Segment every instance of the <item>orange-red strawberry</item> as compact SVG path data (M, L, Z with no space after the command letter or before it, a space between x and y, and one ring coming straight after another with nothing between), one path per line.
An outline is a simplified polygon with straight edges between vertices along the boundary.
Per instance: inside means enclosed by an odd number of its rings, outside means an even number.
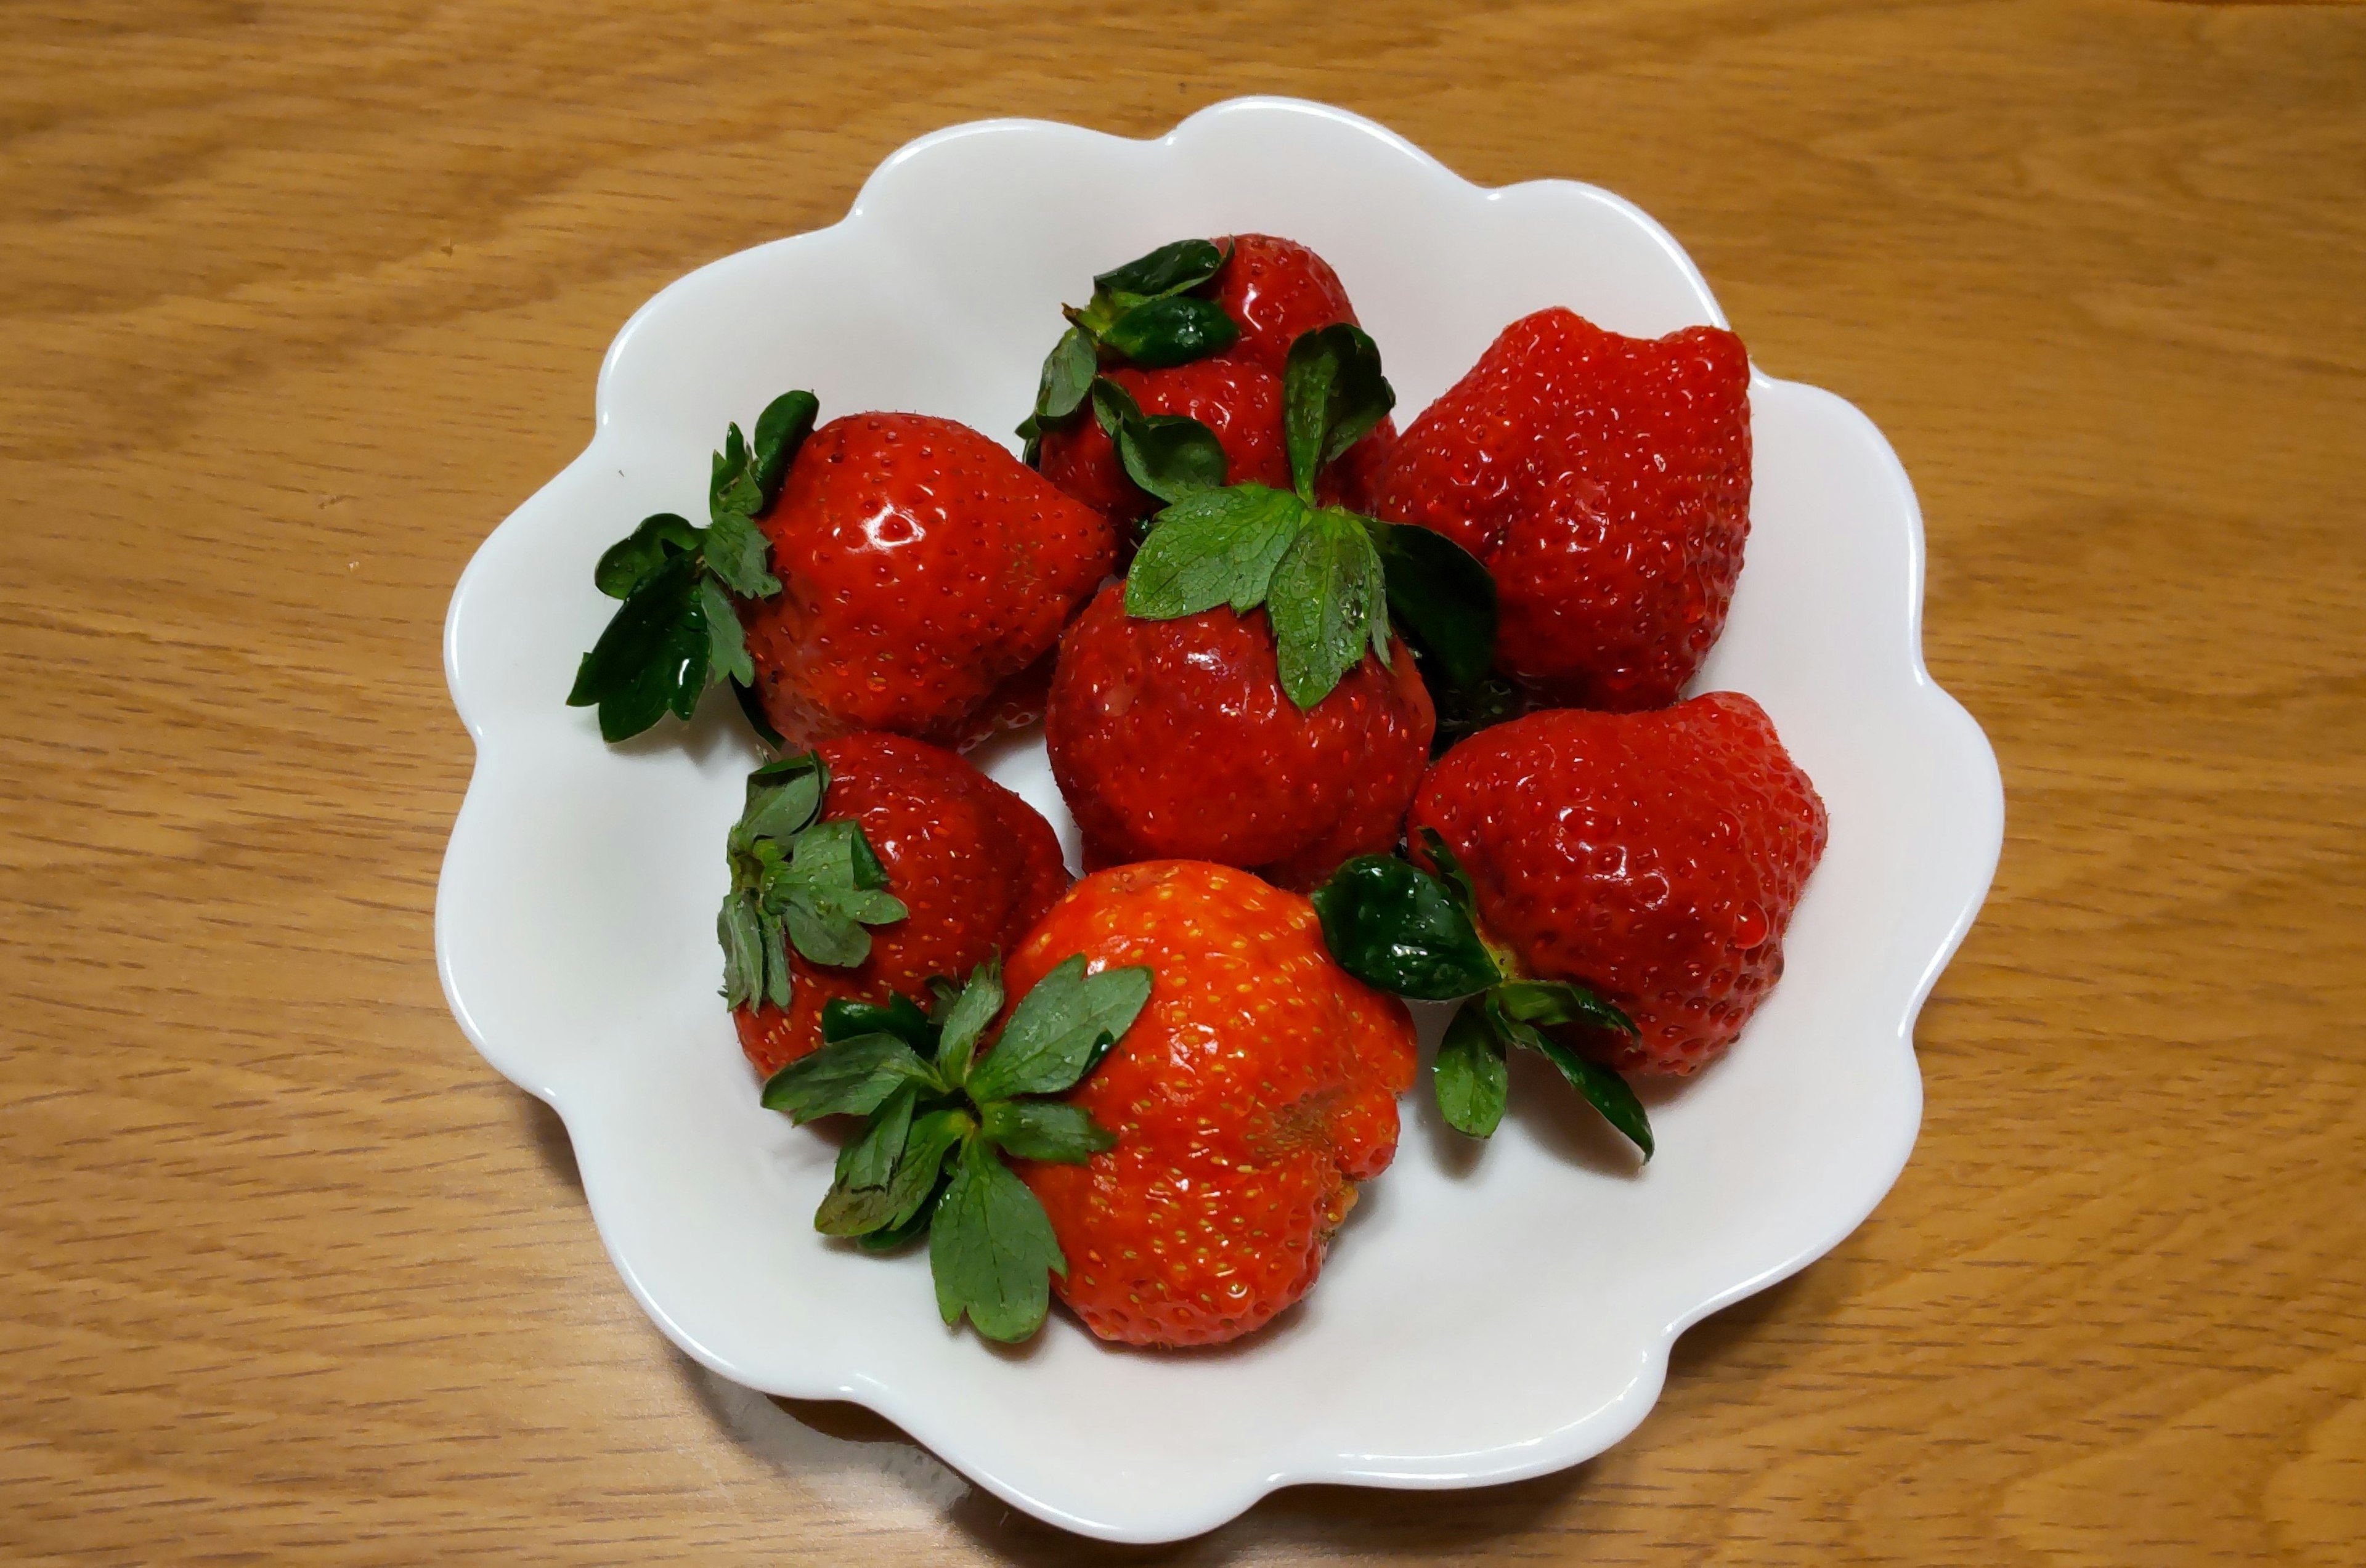
M1246 1335L1300 1299L1314 1282L1330 1239L1355 1200L1357 1183L1379 1174L1392 1158L1398 1133L1396 1097L1411 1085L1415 1061L1413 1026L1403 1004L1355 980L1329 960L1310 904L1236 869L1173 860L1125 866L1088 875L1065 896L1008 959L1008 993L1021 998L1063 960L1082 953L1090 971L1141 964L1153 972L1149 999L1115 1051L1066 1096L1116 1139L1084 1164L1017 1163L1016 1168L1047 1212L1066 1270L1052 1286L1098 1337L1140 1345L1204 1347Z
M1290 470L1282 432L1282 384L1279 377L1256 364L1202 358L1181 366L1150 370L1117 368L1104 374L1131 395L1144 415L1186 415L1211 430L1222 449L1229 480L1287 486ZM1133 525L1162 503L1134 483L1121 467L1112 439L1089 412L1045 433L1041 441L1040 470L1056 488L1112 519L1130 539Z
M1466 874L1483 934L1507 951L1523 976L1588 986L1625 1010L1639 1032L1587 1030L1580 1043L1617 1070L1690 1075L1729 1046L1783 972L1783 935L1827 841L1827 813L1810 781L1787 755L1764 711L1748 696L1721 691L1659 711L1623 715L1572 710L1541 711L1481 732L1447 753L1425 775L1407 818L1416 860L1437 868L1426 837L1433 832Z
M1116 564L1118 532L1105 516L1071 500L982 434L948 420L909 413L868 413L845 417L817 429L797 451L773 505L759 519L781 587L777 594L740 604L758 693L771 723L794 744L861 730L886 730L960 747L990 731L999 694L1051 650L1063 625Z
M861 733L823 741L810 753L824 766L810 770L793 758L761 770L750 784L749 810L733 839L734 893L726 905L724 940L731 963L726 987L744 1051L758 1072L767 1075L817 1049L826 1004L840 999L881 1004L898 995L926 1000L930 976L964 975L1017 942L1069 885L1055 833L1034 808L950 751L898 735ZM825 842L833 822L859 829L862 850L847 842L846 882L899 902L903 915L869 925L867 946L858 961L845 965L804 950L811 925L786 908L800 899L828 916L837 845ZM734 951L733 909L750 929L760 920L766 841L786 850L768 886L776 910L775 930L739 933L754 960ZM813 794L811 816L799 816L806 800L778 798L791 789ZM875 857L878 876L862 875L864 853ZM782 959L786 970L772 977L764 965Z
M1380 481L1379 516L1440 531L1491 568L1501 592L1496 668L1546 703L1623 711L1673 703L1721 632L1748 535L1752 456L1746 351L1731 332L1696 326L1653 341L1623 337L1555 307L1509 325L1467 375L1420 415L1400 439Z
M1237 614L1224 604L1177 619L1150 620L1128 615L1121 585L1108 587L1064 635L1046 720L1046 738L1054 776L1085 837L1088 867L1171 856L1250 867L1288 886L1310 888L1351 855L1391 847L1428 754L1435 719L1428 694L1402 640L1386 669L1368 650L1317 703L1301 709L1284 693L1266 611Z

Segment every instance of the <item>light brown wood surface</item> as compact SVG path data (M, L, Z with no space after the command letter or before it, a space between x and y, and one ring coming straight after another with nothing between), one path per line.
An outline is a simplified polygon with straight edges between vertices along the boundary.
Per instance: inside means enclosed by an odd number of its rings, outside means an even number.
M21 1L0 7L0 1557L26 1561L1013 1562L2156 1563L2366 1562L2366 7L1817 3L1080 5L495 3L362 6ZM1929 664L1994 739L2009 790L2008 843L1990 904L1921 1020L1928 1116L1911 1167L1867 1225L1807 1273L1686 1336L1659 1410L1619 1449L1567 1474L1464 1495L1298 1490L1196 1543L1120 1553L1012 1517L870 1416L754 1397L697 1371L640 1318L600 1251L557 1119L490 1073L445 1014L431 957L431 897L471 750L445 699L437 644L449 589L479 540L587 439L594 368L630 310L697 263L839 217L867 171L908 137L967 118L1021 113L1145 135L1205 102L1256 90L1323 97L1382 119L1482 183L1576 175L1635 198L1690 248L1763 366L1849 397L1884 427L1919 486L1930 530Z

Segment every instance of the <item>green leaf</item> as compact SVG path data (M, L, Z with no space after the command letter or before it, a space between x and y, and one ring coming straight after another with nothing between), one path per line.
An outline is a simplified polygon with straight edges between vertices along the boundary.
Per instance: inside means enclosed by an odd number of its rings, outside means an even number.
M1116 1134L1098 1125L1084 1108L1053 1100L991 1100L979 1107L982 1134L1012 1157L1078 1165L1116 1144Z
M718 917L718 938L725 953L723 996L728 1009L736 1010L751 1006L763 995L765 972L762 930L754 902L743 892L737 890L725 897Z
M906 1041L916 1052L931 1056L937 1048L937 1027L909 998L896 993L884 1005L834 998L823 1009L821 1032L824 1042L834 1042L869 1033L887 1033Z
M711 577L702 577L699 581L701 605L708 637L708 682L728 678L738 684L753 682L754 671L736 610L729 598Z
M1049 1273L1066 1274L1067 1265L1042 1205L983 1138L972 1137L963 1146L948 1188L937 1206L930 1228L930 1262L941 1314L950 1326L965 1315L982 1336L1001 1342L1021 1341L1038 1331L1049 1308Z
M907 1245L926 1233L935 1208L950 1180L949 1177L940 1176L913 1213L877 1231L852 1237L858 1248L875 1255L891 1253Z
M602 736L612 743L643 732L669 711L687 719L706 683L710 641L699 592L699 558L693 554L673 555L639 581L581 662L567 704L571 706L598 705Z
M1321 470L1373 429L1394 407L1394 393L1381 370L1380 353L1370 337L1352 323L1339 322L1299 335L1290 347L1284 374L1284 429L1295 488L1313 505L1314 479Z
M1474 911L1476 907L1475 887L1458 857L1435 829L1425 826L1418 829L1421 849L1430 861L1436 875L1461 908L1466 911Z
M770 545L767 537L746 513L729 510L716 513L713 525L705 533L704 549L707 568L721 583L744 598L765 598L780 593L783 585L768 568Z
M1093 280L1097 294L1128 294L1146 299L1181 292L1211 279L1229 257L1229 249L1202 239L1186 239L1164 245L1133 261L1097 276Z
M792 997L793 977L786 942L786 932L779 918L758 906L757 914L760 935L760 950L764 966L762 997L773 1006L786 1009Z
M1162 513L1136 556L1127 579L1125 606L1129 615L1146 619L1174 619L1229 603L1241 615L1267 601L1277 565L1309 526L1310 514L1293 495L1258 484L1245 483L1189 496Z
M1419 999L1446 1000L1484 990L1503 977L1468 914L1440 881L1395 856L1366 855L1348 861L1311 896L1334 959L1350 974L1376 987Z
M858 823L843 818L818 821L795 836L793 860L767 870L761 882L765 908L782 915L796 950L813 962L844 968L859 964L868 956L872 939L862 926L890 923L907 918L908 910L900 899L862 882L885 880Z
M711 455L709 502L710 518L727 510L751 510L755 509L733 499L733 487L747 483L753 487L748 477L748 454L745 440L737 423L728 425L725 446Z
M860 965L868 958L873 940L861 924L831 909L826 909L809 897L792 893L775 905L792 945L810 962L833 967L850 968Z
M828 1235L852 1235L873 1232L893 1222L897 1202L889 1183L907 1144L918 1092L916 1086L900 1087L871 1115L859 1136L843 1147L837 1162L833 1183L814 1216L817 1230Z
M827 767L815 753L804 752L783 758L752 771L747 782L742 816L730 839L734 852L743 852L760 838L790 840L810 825L820 809L828 781Z
M1023 1095L1057 1093L1073 1086L1098 1059L1105 1043L1121 1039L1151 996L1153 972L1144 965L1107 969L1087 976L1084 956L1076 953L1051 971L1019 1001L997 1043L969 1075L968 1090L979 1103Z
M1495 987L1492 1001L1504 1015L1516 1021L1546 1026L1581 1024L1639 1036L1639 1032L1628 1014L1589 987L1562 981L1514 980Z
M1134 364L1144 368L1160 368L1182 364L1228 349L1239 336L1239 327L1215 300L1185 296L1170 296L1145 300L1119 315L1101 335L1104 342Z
M907 1084L895 1091L866 1122L862 1135L845 1147L838 1168L838 1177L849 1186L860 1188L885 1187L903 1149L919 1089L918 1085Z
M1433 1086L1437 1104L1448 1123L1467 1135L1481 1138L1490 1137L1500 1122L1507 1099L1508 1077L1505 1045L1488 1022L1482 1007L1468 1004L1457 1012L1441 1042L1434 1067Z
M924 1113L914 1122L888 1187L892 1206L888 1227L902 1227L915 1221L927 1224L926 1204L941 1190L948 1158L977 1125L968 1111L949 1108Z
M1646 1111L1632 1089L1617 1071L1591 1060L1568 1043L1531 1024L1505 1016L1489 998L1492 1021L1507 1040L1544 1055L1581 1095L1640 1151L1648 1162L1654 1151L1654 1143Z
M961 1085L968 1078L978 1038L1001 1010L1005 996L998 957L978 965L969 981L941 1015L940 1039L936 1057L939 1073L948 1084Z
M818 399L809 390L790 390L772 400L760 413L755 424L749 462L760 498L760 514L774 503L792 461L815 425L818 411Z
M1518 716L1525 708L1520 694L1510 682L1493 673L1468 686L1459 685L1416 638L1413 649L1437 715L1431 755L1441 756L1459 741L1479 731Z
M1445 536L1423 527L1369 522L1383 570L1389 611L1409 637L1432 655L1451 683L1459 687L1474 686L1487 677L1493 664L1498 625L1498 593L1492 574L1478 559Z
M1157 499L1171 504L1194 494L1224 486L1228 475L1224 451L1214 432L1198 420L1183 414L1148 415L1121 430L1115 444L1123 468L1136 485Z
M1043 363L1033 414L1019 433L1032 439L1053 425L1065 423L1080 408L1098 373L1098 361L1092 341L1079 329L1073 326L1064 333Z
M766 745L777 750L786 745L784 739L771 723L762 707L760 695L753 685L735 680L732 683L734 697L751 730Z
M773 1073L762 1089L761 1102L765 1108L785 1112L800 1124L828 1114L870 1114L907 1083L939 1088L929 1067L907 1043L891 1034L859 1036L829 1043Z
M1381 569L1369 535L1353 514L1323 508L1311 513L1308 523L1274 570L1266 603L1275 636L1280 684L1299 708L1311 708L1323 699L1364 655L1375 584Z
M685 519L674 513L657 513L645 518L633 533L603 552L595 568L594 583L604 595L621 600L628 597L634 588L672 556L697 551L703 535Z

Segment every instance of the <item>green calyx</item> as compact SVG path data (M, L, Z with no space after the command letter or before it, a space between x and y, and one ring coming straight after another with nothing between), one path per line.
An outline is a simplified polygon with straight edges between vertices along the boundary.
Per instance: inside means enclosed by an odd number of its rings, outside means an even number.
M1338 323L1302 334L1290 349L1284 383L1284 428L1294 489L1286 491L1250 482L1174 496L1154 521L1127 578L1127 612L1146 619L1173 619L1228 604L1237 615L1264 605L1274 634L1280 683L1296 706L1313 708L1369 650L1385 666L1391 660L1391 626L1456 687L1483 679L1493 660L1497 617L1495 585L1483 566L1445 536L1426 529L1393 525L1315 501L1319 474L1379 424L1394 404L1373 340L1353 324Z
M822 1048L775 1073L763 1087L762 1103L801 1123L829 1115L861 1116L863 1124L838 1158L834 1181L816 1213L817 1229L884 1252L927 1234L939 1311L949 1326L967 1320L986 1338L1013 1343L1034 1335L1047 1314L1052 1273L1065 1276L1067 1264L1040 1201L1005 1162L1005 1157L1079 1165L1117 1141L1083 1109L1053 1098L1080 1083L1124 1035L1149 998L1153 971L1138 966L1087 973L1081 953L1056 966L1019 1001L989 1051L978 1047L1005 1001L998 961L981 965L961 987L935 980L929 1010L900 995L884 1005L833 1000L824 1009Z
M1568 982L1519 979L1508 956L1486 942L1477 928L1473 886L1452 852L1434 830L1423 829L1423 847L1436 874L1396 856L1367 855L1349 861L1312 895L1330 952L1345 970L1378 988L1423 1001L1463 999L1440 1044L1433 1075L1434 1093L1448 1123L1469 1136L1487 1138L1500 1123L1508 1095L1508 1050L1515 1045L1541 1054L1648 1161L1655 1145L1644 1107L1619 1073L1591 1060L1568 1037L1572 1030L1593 1029L1636 1034L1637 1027L1625 1011L1589 987Z
M798 390L776 398L759 416L751 440L734 423L710 468L709 525L699 529L676 513L655 513L600 557L593 576L600 592L624 603L581 662L567 705L597 706L603 738L613 742L645 731L669 712L686 721L707 687L729 679L741 693L750 691L755 674L732 596L757 600L779 593L782 585L768 569L769 544L755 521L775 502L790 463L814 425L819 405L812 392ZM757 732L778 743L760 724Z
M830 778L827 764L815 753L800 753L757 768L748 779L745 808L727 840L732 884L718 915L717 934L725 953L723 997L733 1010L765 1003L786 1008L792 989L789 946L813 964L846 968L862 963L872 949L868 928L904 919L908 912L903 902L885 891L887 875L858 823L820 818Z
M1076 418L1102 364L1130 364L1144 368L1170 367L1223 351L1238 339L1239 327L1216 301L1189 293L1211 280L1230 258L1230 249L1201 239L1175 242L1094 278L1094 293L1085 307L1062 307L1070 324L1043 364L1035 407L1016 432L1026 441L1026 461L1034 464L1042 434Z

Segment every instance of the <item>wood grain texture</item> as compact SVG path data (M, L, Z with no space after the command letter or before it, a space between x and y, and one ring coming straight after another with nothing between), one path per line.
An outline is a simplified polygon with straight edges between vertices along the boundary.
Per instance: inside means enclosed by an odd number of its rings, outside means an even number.
M0 1555L17 1561L1158 1562L2356 1563L2366 1545L2366 557L2357 504L2366 434L2366 7L1782 0L1279 6L631 4L603 0L366 6L17 1L0 17L0 493L9 523L0 588ZM470 753L444 694L437 639L452 582L491 525L580 448L600 355L637 303L701 261L839 216L868 169L907 138L970 117L1025 113L1144 135L1205 102L1254 90L1324 97L1384 120L1482 183L1572 175L1635 198L1688 245L1764 367L1842 392L1881 423L1918 482L1930 525L1929 663L1996 740L2010 792L2008 846L1989 909L1922 1018L1927 1125L1898 1190L1837 1253L1684 1338L1662 1407L1628 1443L1569 1474L1470 1495L1292 1491L1196 1543L1116 1553L1011 1517L873 1417L749 1395L691 1368L644 1323L604 1262L557 1120L485 1069L445 1014L430 956L433 885Z

